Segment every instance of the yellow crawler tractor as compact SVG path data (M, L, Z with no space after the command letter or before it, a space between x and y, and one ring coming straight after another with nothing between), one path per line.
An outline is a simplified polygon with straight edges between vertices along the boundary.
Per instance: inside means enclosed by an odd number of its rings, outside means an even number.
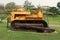
M17 29L24 31L30 31L43 32L50 32L55 31L50 29L49 28L47 23L44 19L43 14L41 11L37 10L29 12L27 12L22 9L19 9L15 12L11 12L11 28L14 29L19 30Z

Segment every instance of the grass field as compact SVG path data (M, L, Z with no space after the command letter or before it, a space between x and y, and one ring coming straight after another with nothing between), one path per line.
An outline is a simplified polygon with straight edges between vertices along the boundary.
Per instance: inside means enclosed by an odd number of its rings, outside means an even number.
M59 33L42 33L30 32L19 32L21 31L11 32L13 31L8 32L7 25L6 23L0 23L0 40L60 40L60 27L58 26L50 27L54 29ZM60 15L59 15L55 17L49 16L45 16L45 20L50 24L60 24ZM6 19L6 18L5 17L5 19Z
M50 16L45 15L44 18L47 22L49 24L60 24L60 15L52 16L48 15Z
M30 32L18 32L20 31L12 32L11 30L9 33L6 25L6 23L0 23L0 40L60 40L60 27L54 26L56 27L50 27L54 29L59 33L42 33Z

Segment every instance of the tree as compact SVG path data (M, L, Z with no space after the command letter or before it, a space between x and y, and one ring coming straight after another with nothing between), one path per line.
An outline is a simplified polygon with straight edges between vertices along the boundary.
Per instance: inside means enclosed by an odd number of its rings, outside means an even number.
M26 0L24 4L24 7L26 11L30 11L33 7L34 9L34 5L30 4L32 3L30 2L27 0Z
M52 7L48 10L53 13L53 15L57 14L57 10L59 10L55 7Z
M60 16L60 9L58 9L58 13Z
M60 2L58 2L57 5L58 8L60 8Z
M43 10L40 5L40 3L37 7L38 10L41 11Z
M3 9L4 9L4 5L0 4L0 10Z
M15 11L17 9L15 3L13 2L9 2L11 3L7 3L5 6L5 11L6 13L10 13L11 11Z
M11 3L7 3L5 7L7 9L11 9L16 7L14 2L9 2Z
M0 13L4 13L4 5L0 4Z
M4 11L4 5L0 4L0 22L1 22L4 16L3 17L4 14L2 13L6 13ZM3 14L3 15L2 16L2 14Z
M58 10L58 14L60 14L60 2L57 3Z

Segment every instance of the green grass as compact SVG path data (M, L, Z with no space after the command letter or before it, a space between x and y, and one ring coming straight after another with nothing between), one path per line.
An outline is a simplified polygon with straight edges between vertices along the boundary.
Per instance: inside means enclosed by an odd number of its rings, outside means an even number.
M6 26L7 28L6 23L0 23L0 40L60 40L60 27L54 26L56 27L50 27L52 28L56 30L57 30L58 33L42 33L30 32L22 32L18 31L14 32L12 31L8 32L8 28L7 30Z
M47 16L45 15L44 17L46 21L50 24L60 24L60 15L54 16Z
M7 29L5 23L0 23L0 40L7 40Z

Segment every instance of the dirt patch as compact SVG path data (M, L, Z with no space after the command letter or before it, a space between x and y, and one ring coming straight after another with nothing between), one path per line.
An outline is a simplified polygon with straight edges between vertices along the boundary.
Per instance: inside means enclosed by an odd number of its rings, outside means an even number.
M8 32L18 32L16 31L23 32L32 32L43 33L58 33L53 29L49 29L43 30L39 29L41 30L23 30L19 29L17 30L8 30Z

